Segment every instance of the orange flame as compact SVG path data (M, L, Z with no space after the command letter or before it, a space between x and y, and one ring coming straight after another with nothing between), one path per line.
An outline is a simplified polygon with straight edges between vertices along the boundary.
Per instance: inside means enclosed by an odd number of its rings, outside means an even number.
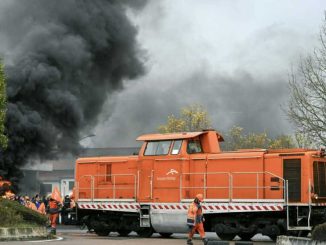
M11 190L7 190L9 191L6 191L4 197L8 199L14 199L15 195Z

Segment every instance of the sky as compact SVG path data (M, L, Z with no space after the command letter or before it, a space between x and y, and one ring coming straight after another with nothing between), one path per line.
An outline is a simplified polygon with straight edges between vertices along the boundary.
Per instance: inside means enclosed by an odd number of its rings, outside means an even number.
M285 113L289 94L288 79L292 70L296 73L300 58L308 55L317 47L319 31L324 19L324 10L326 10L326 1L295 1L291 0L279 1L201 0L162 0L158 1L150 1L139 11L128 10L128 16L138 30L137 39L145 57L145 74L133 80L124 80L124 89L116 91L107 99L96 127L88 132L97 136L84 139L81 144L91 147L103 147L136 146L135 138L140 135L157 131L158 126L165 123L169 114L178 115L180 108L199 103L207 110L212 121L212 127L223 133L236 125L242 127L248 132L260 132L265 131L272 137L282 134L291 134L294 130Z

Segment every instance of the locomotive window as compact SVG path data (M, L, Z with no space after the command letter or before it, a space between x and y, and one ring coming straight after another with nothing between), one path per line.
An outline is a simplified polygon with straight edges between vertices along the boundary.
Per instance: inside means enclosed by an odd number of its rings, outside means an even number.
M187 153L191 154L196 153L201 153L202 151L201 145L199 140L192 140L188 141L187 149Z
M166 155L168 154L171 143L171 141L154 141L152 142L148 142L145 150L144 155L148 156L157 155Z
M109 182L111 181L112 167L112 165L110 164L106 164L106 181Z
M179 154L182 142L182 140L178 140L174 141L174 142L171 154L174 155L175 155Z
M103 175L97 176L98 180L99 182L104 184L106 182L110 182L111 180L111 166L113 165L106 163L100 163L99 166L99 171L104 174Z

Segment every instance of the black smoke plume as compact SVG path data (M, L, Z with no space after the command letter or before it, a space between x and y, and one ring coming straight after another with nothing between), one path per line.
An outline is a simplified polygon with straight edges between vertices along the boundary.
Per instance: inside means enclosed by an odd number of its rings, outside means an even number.
M0 175L17 183L21 174L19 169L30 159L37 157L44 159L50 159L55 151L76 153L80 148L79 140L95 125L97 118L108 95L113 91L123 88L123 80L135 78L143 73L142 53L136 42L137 29L128 20L126 12L127 8L137 9L144 5L144 1L129 1L81 0L31 0L27 1L13 0L0 3L0 51L5 63L7 80L8 107L6 124L9 141L8 149L1 152L0 163Z

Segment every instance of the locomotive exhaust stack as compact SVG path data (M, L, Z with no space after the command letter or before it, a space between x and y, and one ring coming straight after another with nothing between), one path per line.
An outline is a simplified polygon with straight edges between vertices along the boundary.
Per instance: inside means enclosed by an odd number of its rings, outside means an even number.
M149 237L155 231L166 237L175 232L187 232L186 215L188 206L197 193L203 193L205 201L202 205L206 222L205 231L215 231L219 237L225 240L232 240L237 234L244 240L249 240L257 233L270 236L274 241L277 235L289 233L299 235L306 234L316 225L326 221L326 191L325 180L326 160L323 156L322 151L302 149L289 149L275 150L257 149L222 152L219 144L224 138L215 130L205 130L200 132L173 133L167 134L148 134L140 136L136 139L144 142L138 155L113 157L109 156L81 158L77 159L75 172L76 196L79 218L88 217L88 223L98 235L107 235L112 231L116 231L121 235L127 235L133 230L143 237Z

